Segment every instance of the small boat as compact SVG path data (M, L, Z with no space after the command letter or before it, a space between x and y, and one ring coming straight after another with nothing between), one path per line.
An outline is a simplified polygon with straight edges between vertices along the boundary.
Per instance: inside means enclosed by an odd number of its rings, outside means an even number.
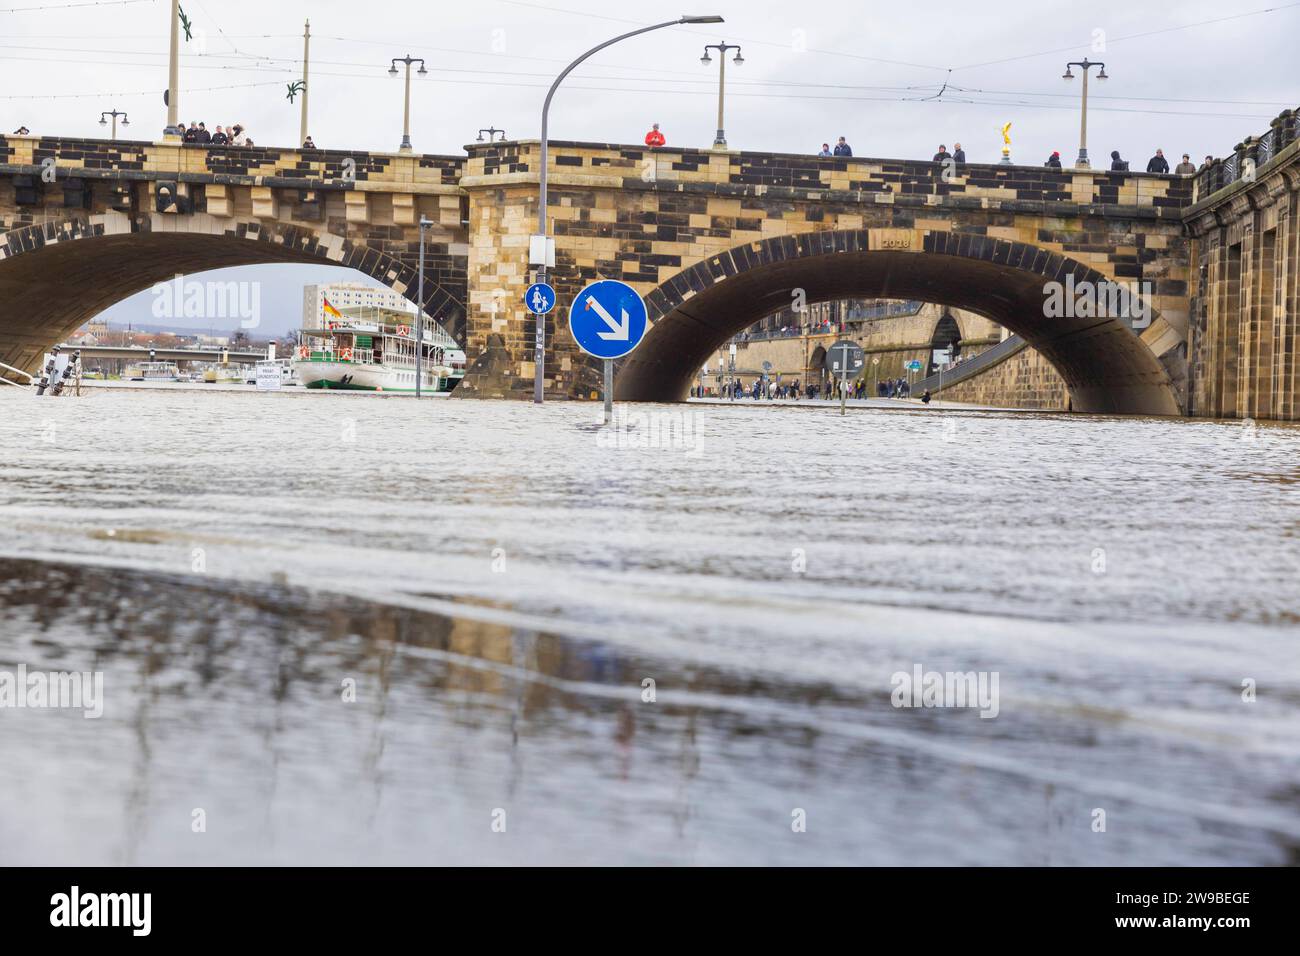
M415 392L417 341L411 326L362 321L341 317L318 329L303 329L298 334L293 367L299 381L308 389ZM465 353L449 347L427 328L419 345L421 361L421 391L449 392L465 374Z
M181 378L178 366L172 362L155 361L153 362L142 362L126 370L125 378L130 381L148 382L153 381L180 382Z
M210 384L244 384L248 378L248 368L243 365L226 365L210 366L203 371L203 382Z

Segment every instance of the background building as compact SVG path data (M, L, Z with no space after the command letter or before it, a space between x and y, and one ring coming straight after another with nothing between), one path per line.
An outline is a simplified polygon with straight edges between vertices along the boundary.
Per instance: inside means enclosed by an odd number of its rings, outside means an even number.
M325 300L346 317L381 321L389 324L412 323L416 314L416 307L402 295L390 289L360 283L338 282L338 283L305 285L303 292L303 328L310 329L324 328L325 322ZM434 320L426 316L426 327L440 345L450 348L459 348L454 339Z

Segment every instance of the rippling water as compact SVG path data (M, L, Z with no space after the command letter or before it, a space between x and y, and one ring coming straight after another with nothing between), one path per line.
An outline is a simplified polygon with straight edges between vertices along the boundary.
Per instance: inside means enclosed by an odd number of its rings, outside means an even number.
M631 407L615 429L600 429L595 405L486 403L294 392L263 394L100 389L78 399L40 401L9 387L0 392L0 670L102 670L106 707L99 721L70 710L0 710L6 782L0 790L0 863L578 863L1275 864L1300 862L1300 430L1288 427L980 412L735 406ZM890 705L893 674L922 669L999 674L997 717L962 708L898 709ZM193 810L205 811L207 832L192 833Z

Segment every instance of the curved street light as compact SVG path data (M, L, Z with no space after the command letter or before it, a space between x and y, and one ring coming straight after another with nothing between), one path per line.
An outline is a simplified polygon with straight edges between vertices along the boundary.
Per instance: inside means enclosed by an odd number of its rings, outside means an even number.
M546 282L548 238L547 219L548 195L548 133L549 109L553 98L560 84L577 66L599 51L628 38L675 25L723 23L725 18L717 15L683 16L675 20L652 25L617 36L592 48L570 63L556 78L545 97L541 118L538 229L539 255L531 256L533 260L530 264L537 266L537 283ZM543 401L545 342L545 318L538 315L536 325L534 402L540 405Z

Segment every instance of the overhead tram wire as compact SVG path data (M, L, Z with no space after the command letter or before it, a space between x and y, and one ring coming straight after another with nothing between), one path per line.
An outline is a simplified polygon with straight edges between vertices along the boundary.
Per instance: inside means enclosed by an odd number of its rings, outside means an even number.
M89 7L114 6L123 6L145 2L153 2L153 0L73 0L70 2L8 7L0 7L0 14L11 13L19 13L40 12Z
M85 93L49 94L0 94L0 100L46 100L100 98L119 98L143 96L156 96L158 91L154 89L137 91L97 91ZM253 83L195 88L184 88L179 92L198 93L272 86L279 86L280 80Z
M545 4L524 2L524 0L496 0L496 2L531 9L562 13L587 19L598 19L640 26L648 25L641 21L568 9ZM948 72L951 68L929 64L922 64L818 48L807 48L804 52L820 55L834 56L919 69ZM736 36L735 40L755 45L790 49L790 43ZM714 36L706 31L683 29L682 33L703 36Z
M1070 105L1028 104L996 100L919 98L914 96L838 96L804 93L745 92L736 90L732 95L745 98L798 99L834 102L939 102L956 105L995 106L1015 106L1034 109L1074 110ZM573 89L599 93L671 95L714 95L710 89L669 89L638 86L613 88L607 85L573 87ZM1095 111L1211 118L1267 119L1267 116L1232 113L1135 109L1098 106ZM275 75L281 78L297 74L292 68L221 65L191 65L188 69L230 72L250 72ZM508 80L458 79L442 76L440 82L457 85L474 85L528 89L545 89L546 83L526 83ZM377 74L318 71L314 75L357 80L381 80ZM153 65L116 61L81 60L81 64L152 69ZM51 58L0 55L0 59L44 63L59 62ZM524 75L536 77L540 74L515 74L492 71L474 71L447 69L448 73L473 72L490 76ZM607 84L611 82L636 82L634 78L586 77ZM273 84L267 83L227 87L232 89ZM39 99L48 97L31 96L26 98Z
M840 51L810 48L806 51L825 56L834 56L930 70L944 70L948 75L957 70L969 70L1009 62L1077 51L1086 44L1081 44L958 67L942 67L874 57ZM1108 39L1108 44L1143 38L1277 12L1300 7L1300 0L1293 2L1255 10ZM496 0L496 2L519 7L556 12L587 18L603 19L626 23L640 23L633 20L579 11L523 0ZM788 43L737 37L741 42L774 47L788 48ZM684 32L701 34L702 31L689 30Z
M1277 12L1300 7L1300 0L1272 7L1214 18L1201 21L1107 39L1107 45L1135 39L1140 39L1174 32ZM1026 54L957 67L955 69L966 70L1052 55L1075 52L1087 44L1082 43L1031 54Z
M924 85L891 86L887 85L818 83L774 79L770 80L735 80L734 86L804 90L832 90L878 92L926 92ZM187 55L189 60L212 60L233 59L241 63L252 60L258 63L285 63L285 68L194 64L195 68L276 73L282 75L301 60L295 57L260 56L241 52L236 54L205 53ZM1138 102L1287 107L1289 102L1267 100L1251 101L1180 97L1111 96L1098 95L1094 99L1115 102ZM938 91L904 99L919 102L938 100L948 91L975 95L1020 96L1074 100L1073 94L1010 90L989 90L961 86L945 82ZM84 47L38 46L23 44L0 44L0 50L9 49L42 52L73 53L97 53L130 57L166 57L165 53L153 51L127 51ZM665 73L678 79L663 77L576 75L578 79L624 82L670 82L713 87L714 80L696 78L678 71L649 71ZM431 68L429 72L506 77L526 77L549 78L551 74L448 66ZM316 60L319 65L370 68L370 62L352 61ZM127 61L82 61L96 64L147 67ZM0 53L0 59L27 60L34 62L54 62L47 58L23 58ZM367 77L368 73L348 74L322 72L321 75ZM995 105L1020 105L999 100ZM427 53L429 48L415 48ZM947 102L958 102L951 96Z

